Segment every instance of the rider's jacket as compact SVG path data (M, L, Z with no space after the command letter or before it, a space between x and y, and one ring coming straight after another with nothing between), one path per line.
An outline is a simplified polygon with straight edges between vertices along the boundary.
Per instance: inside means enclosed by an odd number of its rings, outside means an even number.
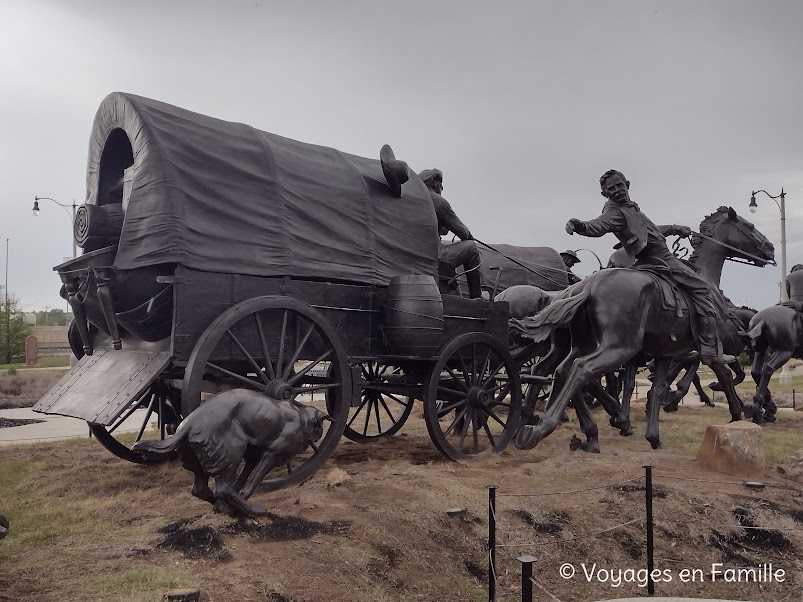
M793 301L803 303L803 270L798 270L791 273L787 276L787 289L790 301Z

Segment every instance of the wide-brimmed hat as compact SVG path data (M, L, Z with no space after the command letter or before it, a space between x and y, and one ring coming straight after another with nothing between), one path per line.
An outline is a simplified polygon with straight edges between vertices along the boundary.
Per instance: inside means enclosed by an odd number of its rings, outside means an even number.
M400 197L402 196L401 190L402 184L408 181L409 177L408 165L404 162L396 159L391 147L386 144L380 149L380 160L383 172L388 185L395 196Z
M581 262L580 258L577 256L575 251L569 250L560 253L561 257L562 256L566 255L570 257L577 263Z

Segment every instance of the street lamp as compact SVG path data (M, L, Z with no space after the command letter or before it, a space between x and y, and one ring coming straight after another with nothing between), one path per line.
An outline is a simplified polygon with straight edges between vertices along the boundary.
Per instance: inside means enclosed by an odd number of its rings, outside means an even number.
M786 254L785 201L785 193L782 187L780 194L775 196L771 195L764 190L752 191L749 207L750 213L755 213L757 209L757 205L755 195L760 192L774 200L780 211L781 217L781 265L780 298L782 303L788 301L788 294L786 284ZM792 384L792 375L787 361L784 366L779 380L780 384ZM779 204L776 199L781 199Z
M757 205L755 195L761 191L770 198L774 200L780 211L781 215L781 260L780 267L781 271L780 292L780 298L782 303L788 301L788 295L786 285L786 278L787 274L786 265L786 253L785 200L785 193L782 187L780 194L776 196L772 196L764 190L752 191L749 209L751 213L757 212ZM781 199L779 204L776 199Z
M76 211L76 204L74 198L72 204L73 205L64 204L60 203L54 199L47 197L40 197L36 196L32 210L34 216L38 216L40 212L38 201L41 200L49 200L61 207L70 215L68 208L72 207L71 220L71 225L74 227ZM73 258L77 258L77 250L74 233L73 231L72 236L72 252Z

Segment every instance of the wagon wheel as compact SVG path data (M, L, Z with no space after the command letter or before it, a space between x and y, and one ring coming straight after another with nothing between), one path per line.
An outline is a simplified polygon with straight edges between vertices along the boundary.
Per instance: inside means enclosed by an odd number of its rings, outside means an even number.
M155 415L158 420L159 435L161 439L173 433L180 420L179 408L180 398L176 389L156 380L138 397L132 400L123 410L119 417L108 427L100 424L88 423L91 434L110 452L121 459L140 464L158 464L160 460L145 460L138 454L131 451L133 443L140 441ZM121 427L127 421L137 426L136 438L131 439L130 431L123 431ZM134 422L134 413L140 409L147 409L141 417Z
M332 422L325 422L323 437L294 458L291 465L270 472L257 490L270 491L302 482L317 470L331 455L346 426L351 392L351 377L344 347L331 325L317 310L295 298L270 296L250 299L228 309L215 320L199 338L189 359L182 386L182 409L187 415L201 403L200 394L204 380L213 380L232 387L249 388L280 399L298 398L299 402L314 406L329 413ZM235 357L238 361L219 362L218 357Z
M349 408L349 415L344 435L352 441L363 443L394 435L404 425L412 410L414 401L412 397L394 394L383 388L383 385L390 385L404 381L404 371L399 367L375 361L368 361L360 364L361 378L364 382L358 405Z
M522 399L519 373L507 349L493 337L484 333L467 333L454 338L443 348L427 382L424 400L424 416L431 439L443 454L456 461L468 459L483 453L503 451L514 436L520 417Z

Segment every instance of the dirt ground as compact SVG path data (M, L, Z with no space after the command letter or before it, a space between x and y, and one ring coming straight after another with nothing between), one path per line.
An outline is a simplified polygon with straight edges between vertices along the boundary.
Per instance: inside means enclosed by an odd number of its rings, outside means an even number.
M466 601L487 599L488 485L498 485L498 545L497 551L500 600L519 600L519 568L513 557L530 553L538 558L534 574L557 599L582 601L646 595L646 589L630 582L617 586L607 573L596 573L589 583L583 571L645 568L644 464L654 465L656 567L674 578L656 585L656 594L776 601L803 600L803 485L781 478L774 460L768 463L763 490L746 489L738 479L704 469L693 458L706 425L729 420L725 408L686 408L661 420L665 448L654 452L643 438L643 411L634 406L636 436L624 439L599 415L602 451L598 456L569 451L569 438L580 430L573 418L532 451L508 450L461 465L444 460L429 441L423 420L415 412L399 435L367 445L342 440L328 464L303 485L253 497L272 513L254 522L212 513L209 505L190 496L191 475L175 463L145 468L118 460L91 440L4 448L0 455L0 510L11 522L10 536L0 542L0 601L158 600L173 587L199 586L207 601L325 602L412 600ZM722 563L724 569L768 563L786 572L782 583L736 583L710 579L712 563ZM768 445L777 438L803 443L803 412L787 412L764 432ZM703 576L694 583L680 583L680 570L699 568ZM558 569L566 562L576 567L576 577L563 580ZM451 517L448 509L467 508L465 516ZM736 526L772 526L770 531L742 529ZM623 528L599 532L634 520ZM536 589L536 600L549 598Z

